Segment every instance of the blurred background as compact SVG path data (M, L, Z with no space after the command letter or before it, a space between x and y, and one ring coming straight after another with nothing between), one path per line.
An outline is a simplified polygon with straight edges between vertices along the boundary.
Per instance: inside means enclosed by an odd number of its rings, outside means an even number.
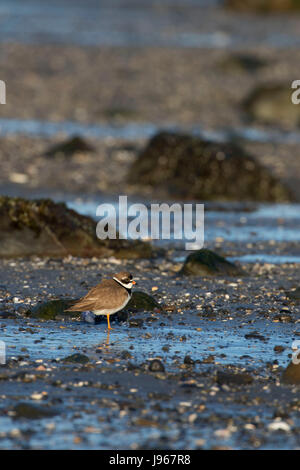
M133 195L148 194L141 184L137 188L127 182L127 175L147 140L163 129L194 134L216 142L237 142L292 191L292 201L300 201L299 185L300 107L291 103L291 82L299 78L300 4L297 0L159 0L54 0L50 2L39 0L2 0L0 7L0 79L5 81L7 89L6 105L0 105L0 190L1 194L35 196L45 195L70 200L92 194L102 197L122 191ZM73 136L81 137L66 148L52 145L68 145Z

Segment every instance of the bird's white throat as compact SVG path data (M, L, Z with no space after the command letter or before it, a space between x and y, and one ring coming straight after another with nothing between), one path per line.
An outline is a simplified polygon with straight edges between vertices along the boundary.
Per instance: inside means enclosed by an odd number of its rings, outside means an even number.
M113 277L113 279L125 288L130 290L131 289L132 289L133 284L132 282L125 284L123 283L115 277Z

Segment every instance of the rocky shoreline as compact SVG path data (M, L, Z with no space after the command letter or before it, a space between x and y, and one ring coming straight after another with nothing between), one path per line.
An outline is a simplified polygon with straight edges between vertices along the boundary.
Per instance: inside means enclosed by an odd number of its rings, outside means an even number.
M283 371L291 360L291 343L299 338L297 301L289 298L287 292L293 291L298 284L298 269L296 265L282 265L265 270L247 266L247 274L241 277L232 276L183 278L172 271L164 259L132 261L122 261L122 267L134 272L140 289L151 294L164 309L142 312L131 310L128 317L112 323L114 329L107 339L105 322L92 326L81 321L60 316L55 321L30 318L26 314L28 307L41 301L81 295L99 280L99 273L110 275L113 265L118 271L118 263L116 259L90 260L70 257L63 260L40 260L0 261L1 313L2 336L7 343L8 364L0 369L1 391L1 419L7 423L6 431L0 431L1 446L5 448L123 448L140 449L183 448L187 449L256 448L293 448L299 446L299 402L297 385L285 385L282 380ZM155 358L159 362L154 367L150 366Z

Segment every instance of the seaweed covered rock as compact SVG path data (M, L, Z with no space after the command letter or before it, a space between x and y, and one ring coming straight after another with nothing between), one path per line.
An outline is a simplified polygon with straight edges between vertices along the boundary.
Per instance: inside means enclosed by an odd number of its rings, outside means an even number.
M287 201L292 199L291 192L266 169L237 145L232 143L213 143L194 136L166 132L162 132L153 137L134 163L131 168L128 177L128 182L133 185L143 185L154 189L161 195L178 199L217 200Z
M152 311L156 309L160 309L161 307L160 306L153 297L141 291L136 291L132 293L132 296L126 307L126 310L130 309L138 311Z
M69 308L74 304L74 300L57 299L53 300L39 303L34 307L29 309L26 313L26 315L35 318L47 320L53 320L60 316L68 316L72 317L76 316L80 316L80 312L71 312L65 311Z
M50 147L45 153L45 156L58 158L59 157L65 157L72 156L77 153L89 153L94 152L94 148L89 144L85 140L78 136L75 136L70 138L65 141L61 142Z
M272 12L281 12L299 10L300 12L300 0L225 0L225 6L238 10L245 11L251 11L263 13Z
M34 255L43 256L62 257L68 255L89 257L94 256L102 257L107 256L115 256L121 258L149 258L152 254L151 244L141 241L131 241L118 239L112 240L99 240L96 235L96 223L92 218L84 216L69 208L63 203L56 203L49 199L30 200L0 196L0 257L14 257Z
M202 249L190 254L187 258L179 274L201 276L225 274L226 275L237 275L241 274L239 268L221 256L208 249Z
M292 90L290 84L268 84L259 86L252 90L244 102L244 107L248 115L251 120L271 125L294 126L300 126L300 107L291 102Z
M300 363L297 364L293 362L290 362L290 363L287 367L283 372L282 377L282 383L287 384L300 385Z

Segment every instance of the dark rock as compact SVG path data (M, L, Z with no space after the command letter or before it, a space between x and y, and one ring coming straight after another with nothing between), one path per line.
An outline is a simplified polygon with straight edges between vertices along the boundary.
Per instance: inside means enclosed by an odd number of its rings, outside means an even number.
M141 291L134 291L131 298L126 307L126 310L131 309L137 311L152 311L156 309L160 309L161 308L157 301L151 296Z
M74 304L75 300L71 300L57 299L58 300L53 300L37 304L36 306L26 311L26 315L35 318L43 319L48 320L53 320L57 317L61 315L68 316L76 316L76 315L80 316L80 312L70 312L64 311L69 308Z
M292 92L290 84L269 84L257 87L253 90L244 102L244 107L250 119L265 124L295 126L300 126L300 107L292 103L291 98Z
M154 372L164 372L165 370L165 368L163 364L160 360L156 359L152 360L151 361L149 367L149 371Z
M217 371L217 383L220 385L228 384L241 385L247 385L252 383L253 381L253 377L247 373L234 373L221 371Z
M300 300L300 287L299 287L294 290L286 292L287 297L291 300L294 301L299 302Z
M282 353L285 349L284 347L280 345L276 345L274 348L274 351L277 353Z
M0 257L13 257L34 255L43 256L62 257L69 254L75 256L115 256L119 258L149 258L152 253L151 244L140 241L131 241L118 239L114 240L99 240L96 235L96 222L91 218L77 213L69 208L63 203L56 203L48 199L30 200L0 196Z
M78 353L74 353L76 354L73 354L64 358L63 361L67 363L85 364L89 362L89 358L86 355Z
M45 153L46 156L51 157L59 157L72 156L77 153L89 153L95 151L93 147L89 144L82 138L78 136L74 136L74 137L50 147Z
M58 414L58 411L52 408L24 402L21 402L14 406L12 410L14 413L14 418L37 419L47 418L55 416Z
M282 383L299 385L300 383L300 362L297 364L291 362L284 371L282 375ZM298 353L298 357L300 356Z
M210 250L206 249L201 249L190 254L187 258L179 274L188 275L195 275L199 276L214 275L225 275L240 275L241 273L239 269L232 263L228 261L223 257L217 254Z
M166 198L206 200L272 201L288 201L292 199L290 192L263 166L236 144L232 143L213 143L194 136L163 132L153 137L134 163L129 171L128 180L130 184L148 186Z
M276 12L283 12L287 11L300 10L300 0L225 0L225 6L229 7L236 10L247 11L252 11L261 13Z

